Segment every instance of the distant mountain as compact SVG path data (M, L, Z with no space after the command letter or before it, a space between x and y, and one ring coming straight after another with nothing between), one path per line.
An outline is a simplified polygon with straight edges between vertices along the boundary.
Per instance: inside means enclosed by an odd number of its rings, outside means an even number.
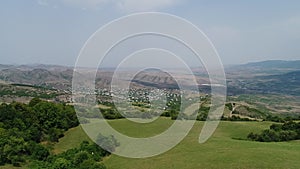
M6 65L0 64L0 70L5 69L12 67L14 66L12 65Z
M266 69L274 69L283 68L296 69L300 69L300 60L289 61L281 60L267 60L269 61L255 62L251 62L240 66L245 67L254 67Z
M273 61L267 61L250 63L243 65L234 66L226 70L226 74L228 87L228 95L236 95L246 93L276 93L300 96L300 83L299 79L300 75L300 60L292 61L284 61L277 60ZM54 65L0 65L0 80L9 83L25 84L65 90L70 90L72 81L73 71L71 67L58 66ZM191 82L189 77L193 75L179 74L175 77L171 77L167 74L157 70L151 69L137 74L131 82L137 87L146 87L169 88L177 88L177 82L172 78L179 78L183 80L185 86L189 86ZM99 70L96 77L96 84L97 88L105 88L109 89L113 74L113 70ZM196 75L196 79L199 85L204 84L210 84L209 80L206 74L199 70ZM124 78L130 70L123 70ZM90 69L86 68L86 72L90 72Z
M286 73L279 74L273 75L255 75L251 77L237 78L233 78L229 80L228 81L228 92L230 95L247 94L258 94L256 93L265 94L271 94L269 93L287 95L300 96L300 70L298 71L293 71Z
M47 87L59 89L65 89L69 87L70 87L73 71L73 70L65 68L64 70L55 70L57 71L38 68L32 69L22 69L13 67L13 68L2 69L0 72L0 80L2 80L11 83L25 84L32 85Z
M225 67L226 74L229 75L235 75L235 77L245 77L249 76L252 77L258 75L258 74L263 75L273 75L291 72L291 71L295 71L300 70L300 60L289 61L279 60L268 60L270 61L255 62L239 65L234 65Z
M300 64L300 60L289 61L279 60L268 60L270 61L254 62L241 65L232 66L226 69L226 73L228 89L228 95L250 94L254 94L258 93L262 94L267 93L274 93L288 95L293 95L300 96L300 84L299 80Z
M63 90L70 90L72 81L73 74L73 70L69 67L58 66L52 65L22 65L18 66L2 66L2 69L0 69L0 80L9 83L22 84L38 86ZM171 76L166 73L159 70L152 69L150 70L144 71L137 74L131 81L133 86L138 88L142 87L153 88L167 88L171 89L178 88L177 82ZM96 88L108 88L109 90L113 74L113 70L98 70L96 78ZM179 72L178 77L184 80L183 85L190 86L189 75L181 74ZM196 78L199 84L205 84L209 83L208 79L199 76ZM122 72L124 76L122 77L126 77L130 71L127 70ZM87 67L86 72L92 72Z
M288 73L277 75L264 76L258 77L262 82L261 85L265 87L265 90L276 92L283 94L295 95L300 96L300 71L294 71Z

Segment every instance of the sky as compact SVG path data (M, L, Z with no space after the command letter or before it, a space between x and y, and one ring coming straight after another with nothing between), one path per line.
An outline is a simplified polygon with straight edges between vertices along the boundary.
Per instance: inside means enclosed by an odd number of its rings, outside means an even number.
M39 0L30 0L26 1L14 0L2 0L0 7L0 64L49 64L73 66L81 49L90 36L101 27L114 19L137 12L163 12L181 17L191 22L204 32L214 45L220 56L222 63L226 65L231 64L240 64L251 62L266 60L300 60L300 1L296 0L283 1L277 0L253 0L249 1L235 0L158 0Z

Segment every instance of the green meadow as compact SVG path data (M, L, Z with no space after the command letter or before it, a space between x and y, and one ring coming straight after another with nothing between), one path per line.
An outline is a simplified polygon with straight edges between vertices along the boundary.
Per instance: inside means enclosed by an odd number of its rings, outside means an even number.
M133 159L112 155L103 160L108 169L190 169L213 168L219 169L222 168L237 168L241 169L258 168L299 168L300 164L300 141L269 143L255 142L245 140L249 132L258 132L269 127L272 122L232 122L222 121L212 137L205 144L199 144L198 141L199 134L204 123L197 121L185 139L172 149L165 153L154 157L142 159ZM108 121L117 130L127 135L135 137L148 137L158 134L168 128L174 121L164 118L160 118L157 120L148 124L133 123L125 119ZM54 147L53 151L57 153L79 145L81 141L89 139L85 134L81 127L77 127L68 131L65 135Z

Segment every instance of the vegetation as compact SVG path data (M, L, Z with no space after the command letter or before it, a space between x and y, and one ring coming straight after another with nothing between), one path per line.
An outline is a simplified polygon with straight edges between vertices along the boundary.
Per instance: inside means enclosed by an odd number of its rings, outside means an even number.
M284 168L297 169L300 165L299 156L300 158L300 146L298 141L286 142L276 142L266 143L251 141L247 141L247 134L251 132L258 132L269 128L272 123L264 121L262 122L237 122L221 121L219 126L211 138L205 144L199 144L198 141L199 134L204 123L201 121L197 121L192 129L182 142L168 152L154 157L143 159L133 159L111 155L102 162L110 169L138 169L142 168L153 169L180 169L203 168L256 168ZM143 137L149 137L154 136L166 130L175 121L162 117L148 124L135 123L125 119L113 120L108 121L111 126L120 132L129 136L138 138ZM68 132L59 142L57 148L62 148L73 138L86 137L84 132L80 127L76 127ZM81 144L81 140L75 138L71 144L76 147Z
M276 142L285 141L296 140L300 139L300 122L298 123L291 121L287 122L283 123L285 124L272 124L269 129L264 130L259 134L255 134L251 132L248 136L248 139L255 141L266 142Z
M43 168L48 169L88 169L86 168L93 169L106 169L106 168L102 163L98 163L102 158L109 155L110 153L106 151L101 148L96 144L92 144L87 141L83 141L80 145L80 146L81 147L77 148L70 149L60 154L56 155L52 155L47 158L47 160L44 159L43 161L39 160L40 161L36 160L35 161L31 163L29 167L33 169L39 169Z
M300 164L300 124L294 121L300 120L299 111L299 62L292 61L292 67L280 62L274 68L274 63L265 63L257 68L257 64L245 65L240 69L228 73L228 102L225 106L226 115L222 117L220 124L211 138L204 144L198 144L199 134L210 109L210 102L208 97L202 97L201 102L201 107L197 113L197 121L187 137L175 147L164 154L144 159L130 159L113 155L91 142L80 126L72 106L47 102L33 97L56 101L69 100L73 70L56 70L38 69L28 70L8 69L0 71L0 77L3 81L0 85L0 95L1 99L0 110L0 168L45 168L49 169L68 168L82 169L87 168L103 169L107 167L113 169L126 169L145 168L149 169L204 168L299 168ZM153 122L145 124L135 123L124 118L113 105L110 92L103 89L112 77L101 74L101 79L96 80L99 90L97 97L100 98L99 107L94 107L96 111L83 108L79 115L79 121L89 129L97 131L92 133L99 133L97 128L90 121L100 120L99 108L105 119L119 119L107 121L112 127L123 134L137 138L155 136L166 130L174 123L174 119L190 119L184 115L178 117L180 109L180 95L171 92L167 94L166 106L160 108L164 110L161 116ZM168 89L178 89L178 85L165 77L159 78L160 74L146 75L134 81L138 85L158 88L167 93ZM149 100L149 93L144 94L145 90L135 90L130 93L130 104L142 112L144 118L152 118L147 112L151 108ZM96 138L97 143L112 151L119 145L118 141L112 136L105 137L101 134L91 137ZM210 93L210 87L205 85L201 92ZM11 101L16 99L22 102L26 102L32 99L28 105ZM132 117L136 117L136 112L127 112ZM153 76L157 80L157 84L150 82ZM204 72L200 77L209 77Z
M30 168L93 168L101 169L105 168L103 164L98 163L103 157L110 154L95 144L91 144L85 141L81 143L80 148L74 148L59 154L52 154L51 149L52 145L58 141L68 129L78 126L79 122L78 121L73 107L64 104L60 104L43 101L37 98L33 98L28 105L26 104L14 102L10 104L3 103L0 106L0 165L11 164L14 166L20 166L30 163ZM102 137L98 137L104 140L114 149L116 141L111 138ZM113 144L109 143L113 140Z
M234 115L230 117L226 117L222 116L221 120L226 121L257 121L249 118L244 118L237 116Z
M171 150L161 155L145 159L129 159L112 155L104 160L102 158L110 154L93 143L83 140L88 139L80 127L77 126L78 121L68 120L75 116L74 111L71 106L46 102L38 99L33 99L28 105L19 103L3 104L0 106L1 116L0 134L1 152L1 159L7 159L1 164L12 164L16 166L27 164L29 168L96 168L100 169L105 167L110 168L128 168L132 169L137 168L162 168L166 169L170 168L236 168L297 168L300 164L297 159L300 157L300 146L295 142L290 142L265 144L257 142L247 141L247 133L266 130L271 124L265 121L261 122L231 122L223 121L212 137L206 144L199 144L197 139L203 122L197 122L187 137L177 146ZM174 121L162 117L149 124L137 124L125 119L115 120L109 120L110 125L120 132L133 137L145 137L154 136L160 133L169 127ZM38 132L41 136L39 140L33 140L26 138L24 133L32 126L31 123L41 127ZM290 131L300 126L293 121L286 124L277 124L268 130L281 131ZM40 129L48 126L53 128L63 132L58 132L66 135L66 138L59 135L57 140L52 140L46 130ZM110 142L106 145L112 145L112 151L119 143L111 136L107 138L100 135L98 137L98 142ZM278 160L274 162L274 159L281 157L277 154L285 154L284 160ZM65 110L70 110L69 116L62 116L59 114L65 114ZM46 142L54 144L53 151ZM210 109L202 108L199 112L205 112ZM50 117L48 113L54 114L52 119L44 117ZM68 130L73 124L78 127ZM25 130L20 130L21 126L25 126ZM66 125L61 121L67 121ZM287 134L287 136L293 136L293 134ZM13 123L15 129L11 128ZM60 126L70 126L65 128ZM35 117L40 114L39 118ZM21 121L26 124L22 125Z
M0 84L0 95L1 97L5 96L10 97L14 96L19 97L36 97L46 99L52 99L60 95L59 92L53 89L30 85L20 84L14 84L8 85L4 84Z
M201 121L197 121L192 129L185 139L175 147L166 153L154 157L143 159L133 159L121 157L116 155L112 155L108 158L104 160L104 164L110 169L137 169L143 168L152 169L182 169L205 168L251 168L286 168L295 169L299 168L300 164L299 157L300 159L300 147L299 142L283 142L266 144L261 142L247 141L247 134L251 132L258 132L266 129L272 124L269 122L236 122L222 121L212 137L205 144L199 144L198 141L199 134L204 123ZM168 128L167 124L170 125L174 122L166 118L161 118L154 123L148 124L135 124L125 119L115 120L109 121L111 126L118 130L120 132L133 137L147 137L156 135Z
M69 130L64 133L64 137L60 138L59 141L60 142L55 143L52 150L53 154L58 154L73 148L79 147L80 145L83 141L87 141L92 142L90 139L83 130L81 126L77 126L77 127L69 129Z
M250 105L266 115L274 113L279 114L287 114L292 117L298 114L299 110L297 107L298 103L299 97L293 96L274 94L243 94L233 97L228 97L228 99L232 102L240 103L246 105Z

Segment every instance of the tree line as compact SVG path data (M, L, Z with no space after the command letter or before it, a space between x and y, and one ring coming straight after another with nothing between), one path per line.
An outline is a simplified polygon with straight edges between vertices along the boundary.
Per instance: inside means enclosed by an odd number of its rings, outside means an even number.
M31 168L54 168L58 169L77 168L97 168L102 169L106 167L102 164L98 162L104 157L110 154L101 148L96 144L92 144L84 141L79 148L75 148L58 155L51 154L51 145L64 136L64 132L71 128L75 127L79 125L75 111L72 106L61 103L53 103L34 98L27 104L15 102L10 104L2 103L0 107L0 165L11 164L15 166L21 166L29 163ZM107 138L100 135L99 138L107 142L114 142L109 144L112 151L117 143L113 138Z
M272 124L269 128L269 129L264 130L260 133L256 134L252 132L248 134L247 138L250 140L254 141L267 142L278 142L285 141L296 140L300 139L300 122L288 121L289 122L285 122L282 124Z

